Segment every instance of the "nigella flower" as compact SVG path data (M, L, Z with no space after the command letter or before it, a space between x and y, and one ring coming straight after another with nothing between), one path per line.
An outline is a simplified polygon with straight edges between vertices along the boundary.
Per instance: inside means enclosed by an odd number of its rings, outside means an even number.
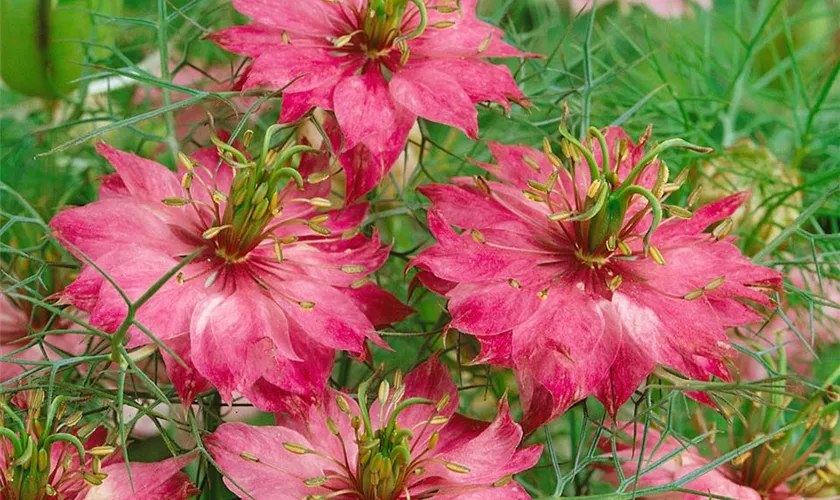
M621 7L626 9L631 5L644 5L652 12L660 17L666 18L681 17L692 13L692 6L696 5L704 9L708 10L712 8L712 0L619 0ZM609 0L602 1L596 0L571 0L571 7L576 12L591 9L594 3L603 4L609 3Z
M706 472L680 486L682 489L697 492L697 494L672 492L665 497L674 500L695 500L708 499L711 495L742 500L762 500L762 496L752 488L739 484L729 476L728 463L714 469L709 467L710 460L703 456L689 443L682 442L671 435L663 437L658 431L650 428L646 430L645 449L641 448L645 429L640 425L623 429L622 437L628 439L617 442L615 456L621 463L623 477L632 479L636 477L640 456L644 452L639 471L639 481L636 485L636 489L667 486L675 483L685 477L706 469ZM616 471L609 470L603 480L618 485L622 481ZM610 442L602 445L605 453L609 453ZM653 494L651 498L663 498Z
M665 365L695 379L729 378L723 359L734 351L727 340L726 328L750 323L759 317L743 300L770 306L766 290L781 286L778 272L751 264L725 236L732 227L728 217L746 197L740 193L694 211L663 202L682 182L668 182L668 169L656 156L672 146L694 147L678 139L666 141L645 153L646 134L636 146L621 129L609 129L605 137L593 127L591 148L576 141L563 129L563 160L552 153L546 140L544 153L530 148L490 144L499 165L483 165L503 182L490 182L481 177L455 180L455 185L425 185L420 191L433 202L428 217L437 244L415 258L412 265L420 268L419 278L431 289L448 297L452 328L477 336L483 345L478 361L516 368L526 413L525 427L530 429L564 411L569 405L593 393L613 415L657 365ZM459 235L450 225L463 229Z
M640 498L666 498L676 500L704 500L712 496L745 500L796 500L830 497L840 485L840 461L829 452L820 452L819 448L830 442L831 432L837 423L837 412L818 400L826 394L817 393L806 406L787 413L783 401L791 398L761 394L772 403L763 406L747 400L742 406L744 433L730 434L729 439L717 436L714 429L698 428L708 440L677 438L672 434L663 435L655 429L637 424L620 424L613 455L613 443L605 439L601 444L605 459L614 457L623 473L623 479L613 468L606 466L605 481L640 491L646 488L670 486L697 493L672 491L663 496L638 494ZM731 459L721 462L723 454L731 454ZM695 420L705 425L705 420L699 415ZM631 484L637 476L639 480L635 487Z
M328 165L325 157L305 154L297 171L289 165L294 155L312 148L297 145L280 151L268 148L277 125L267 131L260 158L255 160L214 138L222 156L204 149L192 158L181 157L183 180L161 165L100 144L98 150L118 172L103 183L98 202L64 211L50 222L58 237L72 251L96 264L84 266L77 280L65 290L65 300L90 314L90 323L107 331L129 336L128 348L151 343L153 336L168 347L164 356L168 373L186 404L211 381L227 402L236 390L263 410L298 411L323 392L337 348L363 357L367 338L380 343L374 327L403 318L410 310L371 282L368 275L379 268L388 256L388 247L357 232L368 208L364 204L326 212L329 183L316 182ZM126 329L127 306L124 299L97 268L107 273L132 302L140 298L149 288L188 256L194 258L135 311L136 326Z
M418 116L456 127L474 139L479 131L474 103L489 101L509 108L509 100L524 103L524 97L506 67L487 63L483 57L517 57L526 55L502 42L503 31L476 19L476 0L316 0L233 0L234 8L253 19L250 25L229 28L214 34L211 39L226 49L255 59L244 81L244 90L264 85L284 89L281 123L295 121L315 107L334 111L344 137L341 163L347 174L347 199L352 200L365 194L379 182L404 148L410 129Z
M308 417L281 420L277 427L257 427L236 423L226 423L204 441L208 450L225 473L228 486L243 498L268 499L305 499L353 498L385 500L430 498L491 500L531 498L512 478L513 474L526 470L536 464L541 452L541 445L519 449L523 431L511 420L506 401L502 400L497 418L491 423L476 421L454 413L458 405L457 389L444 365L436 358L424 363L407 375L403 381L398 373L392 385L384 380L379 387L377 399L369 406L367 399L368 380L360 386L357 399L332 390L321 407L311 407Z
M194 453L153 463L130 462L130 471L115 448L106 444L107 430L89 423L80 425L83 415L81 410L67 415L67 396L58 396L49 405L44 404L44 391L31 390L19 393L11 400L21 407L14 408L3 403L4 425L0 430L0 498L14 500L42 500L59 498L67 500L101 500L118 499L157 500L186 500L200 493L181 469L197 458Z

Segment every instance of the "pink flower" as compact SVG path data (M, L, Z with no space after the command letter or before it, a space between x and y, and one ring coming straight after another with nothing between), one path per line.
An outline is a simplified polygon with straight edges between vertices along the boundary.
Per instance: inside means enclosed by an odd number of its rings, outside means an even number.
M168 374L187 406L197 392L206 389L208 381L217 387L224 400L229 402L236 390L258 407L270 411L299 411L323 392L337 348L364 357L366 339L381 343L375 329L405 317L411 310L369 281L368 274L380 268L390 249L358 233L358 227L368 210L365 204L324 212L329 183L306 183L303 179L328 167L325 156L304 155L298 171L288 167L290 156L305 147L299 146L279 152L268 148L271 132L266 137L262 158L256 162L217 140L226 153L221 163L215 151L205 149L182 161L183 181L160 164L99 144L97 149L118 171L100 187L100 201L61 212L50 224L59 239L73 252L97 263L134 302L188 255L198 255L137 310L135 319L179 356L180 361L165 353ZM84 264L80 276L65 292L65 300L90 314L90 322L106 331L117 332L127 315L126 302L94 266ZM133 325L128 331L128 348L150 343L150 337Z
M48 407L43 407L44 393L39 390L20 393L14 399L25 411L24 417L6 415L7 431L0 439L0 497L12 500L22 498L39 500L57 498L68 500L185 500L194 496L199 492L181 469L197 458L195 453L172 458L155 463L130 463L130 473L115 447L105 445L107 430L103 427L92 428L89 424L79 426L82 415L81 411L64 416L59 408L65 404L66 398L58 397Z
M477 113L473 104L485 101L498 103L508 109L509 101L524 102L524 97L506 67L487 63L482 57L521 57L527 55L502 42L503 31L475 18L476 0L445 1L413 0L346 0L314 2L310 0L233 0L238 11L252 18L252 24L228 28L214 34L211 38L225 49L254 59L243 85L245 90L260 86L285 89L280 122L293 122L315 107L334 111L344 137L343 155L339 158L347 174L347 200L353 200L365 194L379 182L404 148L409 131L418 116L456 127L475 139L478 132Z
M840 339L837 332L840 331L840 283L825 277L821 280L813 271L797 269L791 271L788 276L793 285L812 296L813 308L809 304L805 298L798 295L788 295L782 305L782 309L787 319L783 318L781 314L775 313L769 322L761 322L749 326L756 335L751 335L747 332L739 332L756 348L761 351L769 351L774 359L779 357L780 349L784 351L788 370L806 377L812 374L817 359L814 353L818 347L833 345ZM749 354L739 353L735 360L742 379L750 382L770 376L764 366ZM743 342L745 338L741 336L734 339Z
M701 455L689 444L685 445L670 435L663 438L659 432L648 428L644 452L645 456L641 461L638 489L673 485L678 480L708 466L710 461ZM643 497L664 500L707 500L711 495L742 500L762 500L762 496L755 490L740 484L733 480L733 471L729 469L728 463L712 469L691 480L679 486L683 489L695 491L699 494L674 492ZM635 443L630 444L618 443L616 457L620 460L625 479L635 477L639 463L639 456L642 451L642 439L645 429L640 425L635 425ZM605 481L618 485L621 480L616 472L611 471L604 477ZM610 444L606 443L602 448L612 457L609 451ZM625 433L633 435L634 430L632 425Z
M701 445L711 450L712 459L700 454L694 442L684 438L678 439L671 435L664 436L648 427L646 439L644 426L640 424L623 425L615 445L615 457L619 462L626 481L622 486L633 488L632 482L638 473L639 480L634 490L659 487L680 488L693 493L673 491L661 494L645 495L640 492L640 497L673 500L705 500L712 496L745 500L800 500L825 497L828 492L835 492L837 465L823 455L814 453L820 442L826 442L831 430L830 426L808 425L801 418L799 426L786 432L779 430L781 418L777 412L774 418L766 419L767 407L746 402L743 408L747 428L738 443L730 443L733 447L750 443L760 439L767 441L769 435L776 435L775 439L757 445L716 466L712 462L722 456L724 450L718 448L721 439L716 440L712 430L708 442ZM623 483L615 470L606 466L605 481L618 485ZM605 458L613 458L613 443L605 439L601 444ZM809 417L819 421L820 408L805 409ZM816 462L808 459L815 456L821 457Z
M770 305L765 289L781 286L778 272L751 264L725 236L731 226L726 219L746 197L740 193L692 212L661 202L682 182L667 183L667 167L654 158L669 147L688 144L672 139L645 153L646 136L636 146L621 129L612 128L605 138L594 128L589 132L609 145L604 155L598 140L590 150L569 136L561 143L566 160L530 148L489 144L499 165L481 165L503 182L458 178L453 185L424 185L420 191L433 202L427 217L438 243L415 258L412 265L422 269L418 276L430 289L448 297L452 328L477 336L483 346L477 361L516 368L526 413L524 425L528 430L558 415L573 403L593 393L613 415L657 365L668 366L696 379L730 378L722 359L733 352L725 332L726 328L747 324L760 318L743 300ZM663 206L672 216L661 220ZM450 229L450 224L464 230L460 234ZM703 232L716 223L715 232Z
M630 5L644 5L659 17L667 18L680 17L691 14L693 5L696 5L707 10L712 8L712 0L618 0L623 8L629 8ZM593 4L597 0L571 0L571 7L575 13L591 9ZM609 0L604 1L597 1L598 6L609 3Z
M277 427L255 427L237 423L226 423L204 441L208 450L228 477L227 485L245 499L243 491L255 499L354 498L387 500L431 497L449 499L501 500L530 498L519 485L512 481L512 475L534 466L541 454L541 445L518 449L524 432L510 418L506 400L501 401L497 418L491 423L475 421L454 413L458 405L458 392L445 366L435 358L424 363L406 376L403 384L397 374L393 386L386 381L380 385L377 398L368 409L366 400L367 382L358 389L362 407L351 396L332 391L322 407L313 407L307 417L282 420Z

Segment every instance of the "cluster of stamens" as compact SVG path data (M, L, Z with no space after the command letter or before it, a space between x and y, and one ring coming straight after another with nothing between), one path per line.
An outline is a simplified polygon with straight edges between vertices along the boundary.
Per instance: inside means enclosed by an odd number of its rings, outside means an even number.
M242 152L213 135L212 140L218 151L220 160L233 168L234 176L229 192L221 192L214 182L215 174L210 167L201 164L182 154L178 158L187 171L181 180L187 197L166 198L162 203L175 207L192 206L203 229L201 237L206 243L209 252L201 257L223 264L238 264L246 261L253 250L268 240L273 244L274 256L279 264L284 261L283 246L298 243L298 237L278 237L274 232L282 226L304 225L320 236L330 236L331 232L325 225L330 215L321 213L306 219L294 218L277 221L287 202L302 202L318 208L330 208L332 204L329 199L318 197L291 198L293 190L284 188L293 181L300 192L306 183L315 184L329 179L329 172L315 172L304 179L294 166L296 155L317 152L314 148L303 145L286 145L279 149L270 148L271 137L283 126L273 125L267 130L262 147L262 153L257 160L251 160ZM210 203L195 198L192 194L197 184L207 192ZM218 268L207 276L205 285L210 286L218 275ZM243 141L246 148L250 142L253 132L247 131ZM197 169L205 169L207 176L198 175ZM188 279L179 273L178 281L182 283ZM365 271L354 268L345 272L359 273ZM338 237L349 237L357 234L353 232Z
M665 260L659 249L651 244L651 238L657 228L663 221L663 212L677 219L690 219L693 214L689 209L664 202L669 195L679 190L687 178L688 169L684 169L673 181L669 181L669 170L664 161L658 160L661 153L672 148L682 148L705 153L713 150L691 144L681 139L669 139L655 146L640 159L623 179L619 179L618 170L620 165L628 160L629 148L627 140L621 138L611 152L603 132L591 126L584 143L573 137L564 126L560 126L560 155L555 153L548 139L543 140L543 150L553 169L548 176L537 180L529 180L523 194L527 200L547 205L549 213L548 219L556 223L562 236L574 249L574 259L586 268L603 271L607 278L605 285L613 292L621 285L622 275L612 273L609 265L612 260L633 260L647 256L660 265L665 265ZM563 170L573 179L579 178L575 168L587 168L591 182L584 193L573 180L571 193L557 183ZM681 298L692 300L722 285L724 280L721 276L701 288L690 292ZM657 174L653 187L649 189L636 182L651 165L658 165ZM725 238L732 229L732 220L727 218L716 226L712 232L712 237L718 240ZM628 217L628 208L636 195L647 202L642 208ZM485 179L479 176L474 179L478 188L488 196L493 196L492 189ZM537 161L526 156L521 160L537 174L546 174ZM470 236L478 243L490 244L479 230L473 229ZM699 185L688 197L688 206L695 204L701 194ZM600 145L601 165L599 169L592 146L594 140ZM649 227L642 235L637 228L652 213ZM642 243L642 252L633 251L632 244L640 238ZM639 147L643 146L651 135L649 129L640 141ZM518 288L517 280L511 280L511 286Z
M422 35L428 27L443 29L454 25L454 21L441 21L428 25L428 8L445 14L457 12L459 8L456 0L443 0L436 5L427 6L424 0L369 0L365 8L360 11L354 5L346 4L347 9L354 13L355 19L347 19L347 25L357 28L352 31L331 41L337 50L363 52L369 59L379 59L389 55L394 47L400 52L400 64L404 65L410 56L410 52L406 42ZM403 32L406 26L416 25L408 34ZM338 2L342 0L323 0L332 3ZM413 4L416 9L408 9L409 4Z
M338 424L328 416L326 423L329 432L340 442L343 452L343 457L334 457L298 443L284 442L283 446L288 452L299 455L310 454L319 456L333 463L335 470L325 471L325 475L305 479L304 483L309 487L320 488L329 492L309 495L304 500L322 500L351 495L367 500L392 500L404 495L408 498L429 498L438 492L434 490L408 493L409 485L421 479L426 472L426 466L431 462L441 462L448 470L462 474L470 473L470 469L462 465L446 461L439 457L429 456L439 441L439 429L448 422L448 418L440 413L449 403L449 395L445 395L438 401L414 397L406 399L401 373L396 372L393 387L386 379L379 386L377 399L380 428L373 428L370 411L375 407L368 407L367 394L371 379L361 384L358 390L359 414L354 414L345 396L337 394L336 403L341 412L349 421L358 453L355 462L348 457L347 436L343 436ZM402 428L396 420L407 407L418 406L431 406L428 418L411 428ZM260 458L248 453L241 453L241 458L259 463ZM426 436L425 446L419 446Z
M100 485L107 475L101 472L101 460L115 451L113 446L99 446L86 450L82 444L95 430L96 426L90 423L79 426L83 416L80 410L66 416L68 397L58 396L47 407L47 415L43 419L45 393L39 389L19 394L16 398L26 398L26 414L22 417L4 401L0 400L0 438L7 441L0 448L0 452L4 453L6 468L0 475L0 497L24 500L42 500L55 497L59 490L74 482L84 482L93 486ZM53 445L64 443L58 456L53 454ZM87 465L86 456L92 457Z

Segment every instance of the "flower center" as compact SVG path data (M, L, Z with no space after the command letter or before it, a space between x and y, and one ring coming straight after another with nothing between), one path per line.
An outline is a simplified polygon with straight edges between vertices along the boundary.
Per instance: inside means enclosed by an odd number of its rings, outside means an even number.
M426 30L428 17L425 2L421 0L369 0L362 12L357 11L358 22L356 30L333 40L333 45L338 49L358 51L363 53L370 59L378 59L388 56L393 48L397 48L401 55L401 64L405 64L409 55L406 41L420 36ZM410 26L416 26L409 32L402 32ZM417 8L409 9L409 4L413 4Z
M42 408L44 404L44 390L28 390L26 402L26 414L24 419L4 401L0 399L0 422L4 422L0 429L0 436L8 441L10 446L3 448L7 470L0 474L0 496L25 500L43 500L56 497L58 490L68 484L83 481L90 485L99 485L108 476L100 471L101 459L113 453L114 448L110 446L99 446L86 450L82 443L96 429L90 424L77 427L83 415L80 410L66 417L66 396L57 396L47 408L46 419L42 418ZM58 443L64 444L56 457L53 446ZM85 460L86 454L93 457L88 467Z
M209 171L210 185L195 170L204 167L182 154L178 157L187 170L182 183L189 196L185 199L179 198L163 200L165 204L177 206L193 205L205 229L201 235L215 256L230 264L240 263L247 260L249 253L266 239L273 239L278 260L282 260L281 244L294 242L278 239L273 231L283 224L305 224L318 233L326 235L330 232L320 224L326 221L327 215L320 215L308 220L289 220L272 226L272 221L282 213L284 201L304 201L314 206L329 207L331 202L323 198L286 199L290 190L283 190L289 182L294 182L299 190L303 189L303 179L293 165L296 154L318 151L308 146L299 145L284 147L279 150L269 148L272 135L282 127L274 124L267 130L263 143L262 153L257 160L251 160L242 152L213 135L211 139L216 146L221 160L229 165L234 171L231 186L227 193L219 191L213 180L216 176ZM208 192L210 203L193 199L191 190L196 181ZM245 148L250 141L251 133L245 133Z
M343 395L336 396L336 404L349 421L358 450L355 468L348 459L346 441L338 424L328 417L326 424L329 430L341 443L344 457L333 457L294 443L284 443L285 449L296 454L315 454L328 459L340 467L340 471L323 476L305 479L303 483L314 488L322 488L322 493L309 495L306 500L325 500L347 494L352 494L365 500L394 500L404 495L409 498L410 484L419 480L425 472L425 465L434 461L440 462L451 471L464 474L470 471L467 467L445 461L438 457L429 457L430 453L437 445L440 428L448 422L448 418L440 413L449 403L448 393L436 402L423 398L416 397L404 399L405 391L400 372L396 372L393 388L386 380L380 384L376 401L378 405L367 406L367 391L371 380L361 383L358 393L360 411L358 415L353 413L348 402ZM417 423L411 428L402 428L397 421L399 415L407 409L415 406L431 406L427 419ZM377 429L372 426L371 411L377 412L380 424Z
M679 189L685 178L685 173L672 183L668 183L668 169L664 162L658 162L658 173L654 184L650 190L637 182L645 169L656 163L659 154L668 149L678 147L707 153L711 150L690 144L680 139L667 140L653 148L635 164L623 180L618 177L619 166L628 159L628 142L620 139L612 152L608 149L606 139L601 131L593 127L588 130L590 145L597 140L601 153L601 166L596 161L593 148L585 145L573 137L565 127L561 126L560 133L563 137L560 146L563 159L554 154L547 139L543 144L545 153L555 169L545 184L531 181L525 195L530 199L546 203L552 212L548 219L559 223L562 230L575 246L575 257L582 264L590 268L602 268L614 257L630 257L633 253L628 241L638 237L637 228L651 212L652 218L642 238L644 254L663 266L664 261L659 250L650 244L651 237L662 220L664 207L673 217L689 218L693 215L685 208L664 204L663 200L671 193ZM579 193L575 183L573 193L567 193L562 186L555 190L559 169L567 170L573 180L578 178L574 168L588 167L590 183L585 193ZM644 206L631 212L628 208L636 195L647 202Z

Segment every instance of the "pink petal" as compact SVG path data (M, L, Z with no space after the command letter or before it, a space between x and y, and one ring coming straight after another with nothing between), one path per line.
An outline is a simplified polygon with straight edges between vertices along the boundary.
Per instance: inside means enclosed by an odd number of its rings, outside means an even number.
M451 495L445 494L434 497L439 500L529 500L533 498L518 484L514 481L502 487L497 487L487 488L476 491L469 491L456 493Z
M449 226L440 213L433 209L428 212L430 227L437 240L438 244L424 251L412 260L412 266L417 266L432 272L440 279L456 282L478 282L495 279L501 281L524 274L533 269L536 263L536 258L516 252L490 248L475 241L468 230L459 236Z
M15 360L22 361L26 360L33 361L44 361L44 357L40 348L35 345L13 355L10 354L28 345L32 340L21 339L8 342L0 343L0 358L6 358L10 357ZM0 361L0 383L3 383L22 374L28 370L35 367L34 365L22 364L3 361Z
M175 221L178 214L161 203L153 204L135 200L131 198L115 199L110 198L103 201L65 210L56 215L50 222L50 226L55 232L55 236L69 247L70 251L96 261L104 254L116 247L154 249L164 255L186 255L192 252L196 247L174 236L171 223Z
M287 450L282 443L291 443L306 447L311 446L306 437L296 431L282 427L257 427L239 423L224 423L213 434L204 439L205 446L226 475L225 484L242 498L252 497L258 500L298 500L313 493L313 488L305 485L303 480L324 475L325 467L332 467L331 462L312 454L298 455ZM244 458L243 455L257 457L258 462Z
M0 344L6 344L27 335L27 327L29 323L29 316L21 309L4 293L0 293Z
M253 384L276 365L275 358L298 360L291 346L286 318L275 304L257 290L249 290L245 285L229 295L217 294L209 297L195 308L191 324L192 355L196 368L216 386L225 401L230 402L234 391L241 392ZM245 316L241 311L249 311Z
M691 218L687 220L674 219L672 223L664 224L654 233L656 240L666 240L681 235L692 235L700 233L706 229L712 224L732 215L736 210L742 206L749 196L749 192L740 192L704 206L696 210Z
M435 356L415 368L405 376L405 399L416 397L423 398L433 401L433 405L438 403L444 396L448 394L448 402L438 414L450 416L457 410L459 398L457 388L446 366ZM408 408L399 415L398 422L402 428L411 428L419 422L427 420L432 412L434 406L426 405L415 405Z
M644 450L645 456L641 462L641 469L651 469L640 477L637 488L666 486L709 465L709 460L700 455L695 448L687 448L679 441L670 435L663 438L656 430L636 425L634 430L633 426L629 426L622 431L631 437L635 436L635 441L632 445L618 444L618 458L623 459L621 467L626 478L634 477L637 473L643 433L648 432ZM743 486L732 480L727 472L727 464L713 469L684 484L682 488L707 493L703 495L684 493L674 493L675 497L684 500L706 500L711 495L742 500L761 500L762 496L751 488ZM620 479L616 473L610 472L605 477L606 481L617 485ZM606 442L602 448L607 450L612 446ZM663 461L664 457L675 454L672 458Z
M466 16L454 25L442 30L430 30L422 36L409 42L409 46L412 56L421 56L431 58L449 57L468 58L489 57L493 58L514 57L535 57L535 55L521 52L500 39L503 34L499 28L475 19L474 14L470 17Z
M333 97L336 86L339 83L347 76L351 75L355 68L351 66L348 71L338 73L337 75L308 90L300 91L284 92L283 97L281 113L279 119L279 123L288 123L296 121L301 118L314 107L329 110L333 109Z
M434 206L449 223L462 228L491 229L502 229L528 235L533 232L533 225L526 223L522 218L487 195L474 186L460 186L448 184L427 184L419 187L418 191L430 200Z
M324 81L328 81L341 73L341 60L332 56L327 51L318 49L302 49L289 46L285 46L282 50L275 50L259 55L254 61L243 87L244 91L263 85L268 85L278 89L287 89L293 92L301 92L311 90L322 85Z
M126 196L130 195L127 188L118 173L111 174L102 176L98 193L100 201L110 198Z
M429 70L450 75L457 75L457 81L460 86L474 103L489 101L500 104L506 109L510 109L509 101L521 102L526 98L516 84L510 71L506 66L493 64L477 59L462 59L446 58L424 60L411 63L411 68L421 71Z
M256 406L264 411L283 412L293 415L306 415L310 407L319 403L333 366L335 354L333 350L324 347L314 341L293 322L289 322L292 346L300 361L277 358L275 365L250 387L241 392Z
M513 343L512 338L512 332L506 332L498 335L492 335L479 337L481 348L480 353L472 360L472 364L489 364L513 368L512 347Z
M213 33L207 38L228 51L252 57L256 57L269 51L281 50L285 44L282 39L281 31L273 27L253 23L245 26L234 26Z
M210 382L197 371L192 361L192 356L189 333L166 339L166 345L184 364L179 363L175 358L162 349L160 350L166 369L166 373L174 386L181 400L181 404L186 407L192 404L196 395L211 388Z
M549 289L546 298L528 321L515 328L513 333L514 347L513 355L526 386L525 397L526 429L532 430L546 414L547 407L535 404L551 402L549 418L555 417L564 411L572 404L593 392L605 377L609 368L613 365L623 339L619 320L613 307L604 299L576 291L576 286L564 293L562 286Z
M298 323L311 339L327 347L361 353L365 339L370 338L379 341L373 325L348 297L332 287L301 280L276 281L272 283L278 303L286 313L289 318ZM315 304L310 308L303 308L298 304L310 302Z
M447 461L470 468L469 473L455 473L438 464L429 464L428 475L441 477L447 485L489 485L506 476L526 470L534 466L539 459L543 447L539 445L520 450L518 449L523 436L523 430L511 419L506 399L500 402L498 415L495 420L469 439L463 440L467 435L459 434L458 446L447 446L447 427L441 433L441 448L437 451L437 455Z
M341 34L335 29L343 23L342 12L343 7L337 2L313 2L309 0L283 0L279 2L274 0L233 0L234 7L240 12L256 21L280 30L285 30L296 33L305 33L315 35L330 35Z
M414 309L404 304L391 294L371 282L359 288L351 288L343 289L342 292L352 300L360 311L377 327L384 327L398 322L415 312Z
M367 137L362 143L340 155L339 159L347 177L346 200L351 203L369 192L386 176L394 163L405 148L410 131L416 119L416 115L397 103L395 109L395 123L391 129L386 129Z
M117 248L97 259L97 265L109 275L131 301L135 301L168 272L178 264L177 260L152 250L138 248L129 253ZM104 278L98 269L86 265L75 281L64 290L64 298L80 309L90 313L90 323L109 332L116 331L127 313L127 304L111 283ZM187 332L188 317L192 314L192 309L203 293L199 288L180 285L172 278L160 288L158 292L138 310L137 320L161 339ZM129 331L132 346L148 343L148 338L135 327ZM173 301L174 296L180 300Z
M528 189L527 181L532 180L544 183L555 169L542 151L526 146L512 146L494 142L488 142L488 147L496 160L497 164L479 164L484 168L496 175L501 180L521 189ZM539 167L539 173L522 158L527 158Z
M507 281L477 285L460 283L446 295L450 300L448 305L452 318L451 327L475 335L494 335L509 331L531 317L541 302L538 296L539 289L521 287L516 289ZM505 310L505 314L498 313Z
M390 83L390 90L394 100L415 114L430 120L459 128L472 138L476 140L478 132L477 113L469 96L460 86L458 82L454 77L435 69L429 68L414 68L410 65L397 72L393 76Z
M350 76L344 79L336 86L333 98L335 114L344 136L346 149L350 149L370 136L385 131L393 129L396 118L396 107L390 96L387 83L379 71L369 71L361 75Z
M125 499L146 500L185 500L193 497L200 492L190 481L189 476L180 470L184 467L194 461L197 455L193 453L153 463L132 462L130 466L130 478L125 463L115 463L103 467L102 472L108 476L99 486L91 486L83 500L121 500Z
M104 143L97 143L96 148L97 152L107 160L116 170L129 193L134 197L143 200L159 202L165 198L183 196L183 191L178 178L170 170L156 162L142 158L132 154L117 150Z
M299 279L305 276L322 283L340 287L349 287L372 272L380 268L388 256L388 247L382 246L377 238L369 239L358 235L358 245L341 249L332 249L323 245L299 243L284 250L284 265L279 267L274 274L285 279ZM273 256L273 248L270 253L265 252L265 257L270 260ZM348 273L347 267L357 268Z

